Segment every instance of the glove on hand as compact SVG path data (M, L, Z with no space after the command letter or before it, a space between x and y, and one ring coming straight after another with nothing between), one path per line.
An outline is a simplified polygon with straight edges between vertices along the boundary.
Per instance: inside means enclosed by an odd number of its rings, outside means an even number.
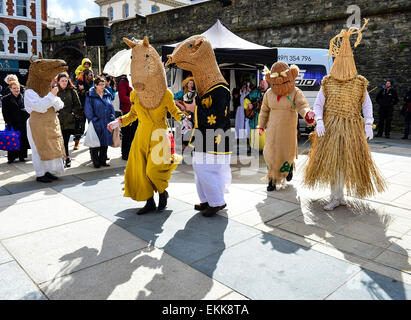
M369 140L373 139L373 132L372 125L365 125L365 129L366 139L370 139Z
M325 129L324 125L323 120L318 120L317 123L316 127L317 135L320 137L324 135L325 133Z

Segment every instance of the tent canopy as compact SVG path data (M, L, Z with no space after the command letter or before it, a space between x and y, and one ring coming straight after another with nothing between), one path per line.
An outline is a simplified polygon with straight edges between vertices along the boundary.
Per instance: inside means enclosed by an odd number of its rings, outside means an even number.
M216 23L202 34L210 41L215 53L218 64L224 63L235 64L245 63L249 65L261 66L266 65L269 67L277 60L277 49L262 46L243 39L233 33L223 25L221 23L218 19ZM167 55L173 53L174 48L181 42L162 46L162 60L167 61Z

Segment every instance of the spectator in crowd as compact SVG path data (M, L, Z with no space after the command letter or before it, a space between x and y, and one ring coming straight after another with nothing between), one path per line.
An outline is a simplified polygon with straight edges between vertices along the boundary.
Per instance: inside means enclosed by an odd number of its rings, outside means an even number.
M71 166L71 160L69 154L68 144L71 135L74 135L75 131L75 116L80 116L82 109L80 101L77 92L68 75L65 71L57 76L57 83L59 90L57 96L62 100L64 104L64 108L59 111L58 115L62 132L65 150L66 154L65 164L66 168Z
M19 83L18 77L14 74L8 74L5 78L4 80L8 86L3 87L5 88L0 89L1 95L4 96L9 95L7 94L11 93L10 88L10 84L11 82L15 82ZM23 94L24 94L24 86L20 84L20 93Z
M401 111L401 114L405 117L404 136L400 139L408 139L410 126L411 116L411 89L409 89L406 93L404 97L404 105Z
M105 89L105 80L101 77L97 77L94 81L94 87L91 88L88 93L85 100L84 111L86 117L89 122L92 122L95 130L100 142L100 147L91 148L91 159L95 168L100 168L100 166L110 166L107 163L107 152L108 146L112 145L112 134L107 128L107 124L115 119L114 109L111 100L111 95L107 89Z
M177 106L181 111L186 112L185 107L183 103L184 97L184 95L188 93L189 92L195 92L194 78L191 75L183 80L182 85L183 89L174 94L174 100Z
M130 87L128 79L126 75L122 75L118 83L118 89L120 104L120 109L123 115L127 114L130 110L131 106L130 98L130 94L133 89ZM132 123L128 126L124 127L121 127L122 140L121 147L122 160L128 160L128 157L131 146L138 124L138 120Z
M390 138L391 124L392 119L393 115L393 111L394 105L398 103L398 98L397 93L394 88L394 84L392 79L388 79L385 84L377 95L376 100L380 107L379 111L378 132L376 137L382 137L383 132L385 128L385 138Z
M78 80L77 84L77 88L82 108L79 115L75 117L75 136L74 140L75 144L73 150L78 150L79 146L79 142L81 137L84 133L85 129L85 122L86 120L84 114L84 108L86 96L88 92L93 85L93 81L94 75L92 69L88 69L84 71L84 77L83 81Z
M83 81L84 79L84 71L87 70L91 70L92 64L91 60L87 58L84 58L82 61L81 65L78 66L75 71L75 76L78 81Z
M24 101L23 96L20 92L20 86L19 82L15 81L9 81L9 85L10 93L3 97L2 102L2 111L4 120L7 126L11 126L15 130L21 132L20 143L20 150L16 151L8 151L7 158L8 156L8 163L12 163L15 159L19 158L19 161L24 162L27 157L27 151L30 147L27 138L26 122L30 115L27 112L24 107Z

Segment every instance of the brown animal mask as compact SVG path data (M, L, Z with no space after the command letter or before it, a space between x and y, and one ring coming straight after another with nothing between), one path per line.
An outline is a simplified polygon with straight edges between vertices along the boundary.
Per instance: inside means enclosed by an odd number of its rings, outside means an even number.
M213 49L209 40L204 35L194 35L185 40L178 45L177 45L172 54L167 56L168 60L165 65L168 66L171 64L175 63L179 68L190 71L193 75L195 80L196 86L200 96L205 93L205 91L213 85L219 83L227 83L219 70Z
M273 64L270 71L266 70L265 74L265 78L269 85L276 95L281 96L286 96L294 90L295 86L295 80L297 77L299 72L299 68L295 65L289 67L287 63L279 61Z
M30 58L31 64L29 68L29 73L26 87L35 91L41 97L43 97L49 93L51 88L51 81L60 73L68 70L68 66L64 60L56 59L43 59L41 58L34 61ZM40 58L42 56L39 54Z
M143 106L147 109L154 109L159 106L167 89L166 76L165 70L159 55L155 49L150 45L147 36L142 40L132 41L124 37L123 40L132 50L131 73L131 80L134 89L142 106Z

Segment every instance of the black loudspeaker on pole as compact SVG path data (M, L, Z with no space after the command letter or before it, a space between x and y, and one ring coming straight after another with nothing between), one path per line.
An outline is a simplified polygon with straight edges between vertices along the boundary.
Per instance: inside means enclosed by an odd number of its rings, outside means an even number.
M86 46L109 46L112 42L111 30L109 27L105 26L87 26L83 29L85 30L86 42Z

